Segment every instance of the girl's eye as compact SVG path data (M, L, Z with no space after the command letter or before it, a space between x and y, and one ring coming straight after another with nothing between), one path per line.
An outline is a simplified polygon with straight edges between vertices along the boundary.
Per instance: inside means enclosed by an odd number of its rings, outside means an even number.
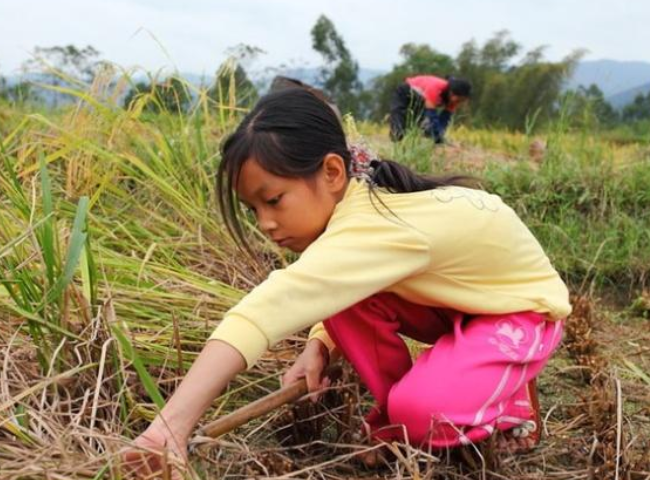
M267 204L272 206L277 205L280 200L282 196L282 194L280 194L266 201Z

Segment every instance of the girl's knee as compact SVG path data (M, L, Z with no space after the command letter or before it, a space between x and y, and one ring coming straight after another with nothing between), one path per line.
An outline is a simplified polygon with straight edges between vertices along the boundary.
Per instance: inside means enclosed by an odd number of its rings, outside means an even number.
M445 413L449 408L449 403L445 395L441 392L436 393L434 389L424 385L418 385L403 379L391 387L388 398L388 414L389 418L392 423L409 425L416 424L421 425L423 422L428 424L431 418L440 418L445 417Z
M449 414L445 412L446 406L435 398L428 397L416 391L409 391L405 389L395 388L390 392L388 403L388 418L391 425L400 426L411 443L418 444L431 436L433 432L438 432L443 425L451 425Z

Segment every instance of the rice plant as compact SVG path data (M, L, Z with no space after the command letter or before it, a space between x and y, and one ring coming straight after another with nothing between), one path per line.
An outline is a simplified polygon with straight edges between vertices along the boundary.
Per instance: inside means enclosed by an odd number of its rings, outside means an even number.
M240 253L219 217L213 185L221 139L244 113L234 90L213 98L206 89L183 84L192 100L186 111L169 110L151 93L138 94L126 108L119 103L125 89L136 83L130 71L98 79L89 88L75 83L56 89L76 101L56 111L26 110L0 104L0 418L0 478L120 478L119 451L147 425L170 394L225 312L274 268L290 261L250 225L250 239L260 258L254 259ZM526 133L453 128L449 145L436 147L412 130L400 144L390 144L385 125L350 123L380 155L406 163L421 172L468 173L482 179L484 187L503 196L534 231L575 294L594 295L617 291L619 300L645 298L650 264L650 151L644 143L619 144L584 131L572 131L562 119L544 132ZM601 308L602 317L623 315L629 331L590 312L577 315L586 332L601 332L586 348L571 340L541 385L551 400L545 425L550 438L543 450L514 461L490 451L437 455L401 446L383 478L484 478L490 470L510 478L587 477L599 468L611 474L611 421L607 416L617 398L603 394L621 382L625 398L627 452L621 464L633 479L650 471L640 439L650 430L646 407L648 374L647 331L633 322L644 322L645 311L636 306L620 313ZM197 446L190 457L196 478L294 477L307 478L346 478L377 475L359 468L354 455L368 448L336 435L341 424L353 430L369 398L347 376L335 405L309 411L307 420L294 410L288 428L284 410L217 441ZM240 376L216 402L206 421L277 388L280 372L295 358L305 338L302 334L277 346L252 370ZM322 424L333 420L299 445L283 443L292 425ZM639 355L619 358L605 351L622 343L636 345ZM531 159L531 141L542 142L541 160ZM585 451L590 463L577 463L571 449ZM584 383L583 370L592 368L596 383ZM577 398L586 391L590 398L566 400L567 391Z

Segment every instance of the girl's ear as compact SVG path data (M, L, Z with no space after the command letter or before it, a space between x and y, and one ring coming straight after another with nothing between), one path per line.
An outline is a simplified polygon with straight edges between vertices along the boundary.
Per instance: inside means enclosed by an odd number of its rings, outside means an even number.
M333 192L337 192L342 190L346 187L348 178L344 160L339 154L329 153L324 157L322 168L323 178L329 190Z

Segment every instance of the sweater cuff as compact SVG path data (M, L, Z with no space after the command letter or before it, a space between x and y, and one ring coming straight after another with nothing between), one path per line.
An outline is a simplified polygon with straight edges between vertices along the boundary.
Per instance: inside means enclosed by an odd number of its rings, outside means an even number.
M327 332L322 322L313 326L310 331L308 336L308 340L315 339L313 338L320 340L327 348L331 356L336 347L336 345Z
M226 342L241 353L245 360L247 365L247 369L251 369L270 345L266 336L251 322L244 317L228 316L222 320L222 321L209 338L209 340L220 340Z

